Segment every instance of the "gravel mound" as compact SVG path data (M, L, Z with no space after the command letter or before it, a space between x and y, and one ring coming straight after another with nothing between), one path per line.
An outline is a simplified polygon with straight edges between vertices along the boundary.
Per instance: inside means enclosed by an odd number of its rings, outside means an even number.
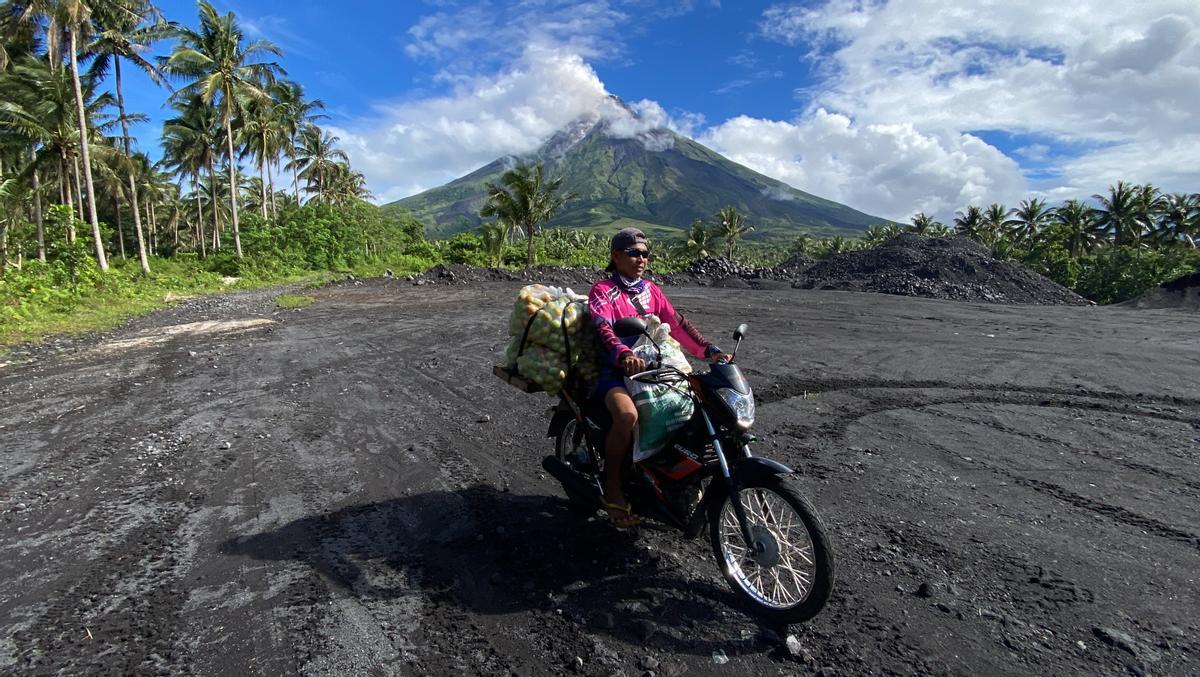
M596 281L607 275L603 270L591 268L578 268L547 266L536 266L530 270L514 270L491 268L479 268L461 264L438 264L421 274L413 277L409 280L416 285L435 284L456 285L493 282L535 282L560 286L571 286L584 293Z
M1140 297L1116 305L1139 309L1182 309L1196 311L1200 311L1200 270L1174 280L1166 282Z
M1090 302L1054 282L1019 265L994 259L985 247L967 238L931 238L910 234L902 234L871 250L844 252L815 263L799 274L794 284L798 288L862 291L953 300L995 303L1086 305Z
M994 259L989 249L965 237L932 238L904 233L873 249L840 253L819 261L798 254L771 268L755 269L725 257L711 256L696 260L680 272L659 276L648 272L647 277L663 285L766 289L800 288L805 289L862 291L951 300L997 303L1086 305L1090 302L1054 282L1019 265ZM528 271L439 264L422 274L405 280L413 284L465 284L495 282L535 282L572 287L581 293L608 273L598 269L540 266Z

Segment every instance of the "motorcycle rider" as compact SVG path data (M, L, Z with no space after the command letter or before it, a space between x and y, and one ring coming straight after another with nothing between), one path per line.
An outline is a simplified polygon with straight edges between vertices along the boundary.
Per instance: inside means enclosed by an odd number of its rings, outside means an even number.
M713 362L730 359L718 347L705 339L695 327L676 311L658 286L642 277L649 259L649 245L645 234L637 228L624 228L614 235L610 244L610 262L606 270L612 275L597 282L589 292L589 309L599 336L602 367L596 393L603 398L613 421L606 438L606 477L603 504L613 524L619 528L627 528L641 523L623 494L621 483L621 470L624 460L631 450L638 419L637 410L625 385L623 376L631 376L645 370L647 364L631 350L638 337L618 338L612 325L621 318L653 314L670 326L670 335L693 356Z

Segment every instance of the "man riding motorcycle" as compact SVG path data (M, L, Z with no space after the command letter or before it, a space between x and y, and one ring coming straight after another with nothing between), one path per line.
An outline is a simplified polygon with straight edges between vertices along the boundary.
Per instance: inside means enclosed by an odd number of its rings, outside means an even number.
M624 228L614 235L610 244L610 262L607 269L612 275L596 283L589 293L588 306L597 330L601 351L601 372L596 391L604 400L612 420L606 439L605 488L602 503L614 525L619 528L635 527L640 521L624 495L621 482L621 469L632 448L638 417L637 409L625 385L624 378L645 371L647 364L631 350L637 337L618 338L612 325L621 318L654 315L670 326L670 335L693 356L713 362L729 361L729 356L703 337L695 327L678 313L658 286L642 277L649 259L649 245L645 233L635 228Z

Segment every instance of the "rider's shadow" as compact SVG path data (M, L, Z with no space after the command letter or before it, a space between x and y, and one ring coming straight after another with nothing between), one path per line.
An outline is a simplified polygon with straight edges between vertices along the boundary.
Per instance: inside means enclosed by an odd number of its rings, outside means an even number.
M476 614L504 614L531 609L559 610L592 632L674 652L709 654L715 649L755 652L769 649L754 631L731 643L728 619L720 616L740 603L730 591L700 577L713 568L711 555L701 556L699 544L682 546L678 536L619 531L571 508L564 499L536 496L518 496L481 485L462 490L433 492L344 508L334 512L300 519L265 532L224 542L222 552L265 560L296 560L314 567L331 583L367 600L393 599L422 592ZM704 627L713 627L712 641L706 641Z

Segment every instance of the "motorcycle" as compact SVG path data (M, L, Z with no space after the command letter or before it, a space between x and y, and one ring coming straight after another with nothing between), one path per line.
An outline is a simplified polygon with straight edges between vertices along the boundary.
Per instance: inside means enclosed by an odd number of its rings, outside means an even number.
M629 454L623 472L624 491L636 514L678 528L689 538L699 537L707 525L712 550L723 575L736 594L768 621L784 624L803 622L815 616L824 607L833 587L834 561L823 523L808 500L801 494L787 465L751 454L755 408L752 389L734 359L747 330L744 323L732 335L737 344L730 361L711 364L709 372L688 374L669 365L651 364L650 369L629 378L643 383L669 386L693 399L694 413L659 452L635 462ZM605 445L609 416L603 398L562 389L558 405L551 409L548 437L555 439L555 454L543 459L543 468L561 483L571 503L591 512L599 508L603 493ZM644 336L659 350L643 319L634 316L616 321L613 331L621 338Z

